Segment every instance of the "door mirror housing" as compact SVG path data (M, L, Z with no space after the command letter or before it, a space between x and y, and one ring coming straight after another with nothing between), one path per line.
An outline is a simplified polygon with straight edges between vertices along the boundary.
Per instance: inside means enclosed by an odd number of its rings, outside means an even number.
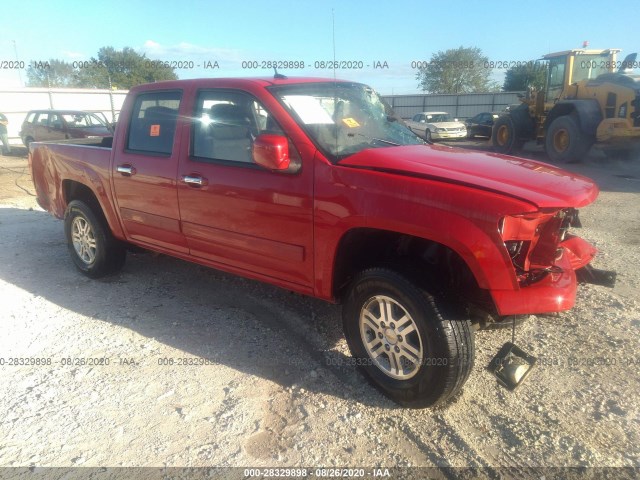
M291 162L287 137L281 135L267 134L260 134L254 141L252 149L253 158L255 163L273 171L279 171L288 170Z

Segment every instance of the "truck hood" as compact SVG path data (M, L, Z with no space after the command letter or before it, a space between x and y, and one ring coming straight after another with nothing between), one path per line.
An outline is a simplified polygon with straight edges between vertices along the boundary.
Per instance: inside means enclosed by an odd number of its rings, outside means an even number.
M337 165L368 169L465 185L506 195L526 201L540 208L554 208L581 207L592 203L598 195L599 189L592 180L541 162L493 153L475 151L436 145L413 145L370 149L362 151L339 161Z

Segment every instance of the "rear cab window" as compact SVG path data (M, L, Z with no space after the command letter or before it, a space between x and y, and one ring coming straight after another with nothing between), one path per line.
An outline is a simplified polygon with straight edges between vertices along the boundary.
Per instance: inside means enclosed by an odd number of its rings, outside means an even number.
M138 152L148 154L167 156L172 153L182 92L183 91L162 91L139 94L135 101L130 123L126 147L127 151L134 153Z

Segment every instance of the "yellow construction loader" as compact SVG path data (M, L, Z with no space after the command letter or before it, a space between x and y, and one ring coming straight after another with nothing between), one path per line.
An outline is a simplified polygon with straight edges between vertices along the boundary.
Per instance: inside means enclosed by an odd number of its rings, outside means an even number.
M521 98L521 104L500 116L492 128L492 142L496 151L509 154L517 152L529 139L543 145L550 160L556 162L571 162L580 160L596 142L608 156L624 157L640 147L640 75L633 75L633 69L640 66L635 53L628 55L622 62L616 59L619 49L596 50L576 49L545 55L542 60L548 62L546 87L544 91L532 91Z

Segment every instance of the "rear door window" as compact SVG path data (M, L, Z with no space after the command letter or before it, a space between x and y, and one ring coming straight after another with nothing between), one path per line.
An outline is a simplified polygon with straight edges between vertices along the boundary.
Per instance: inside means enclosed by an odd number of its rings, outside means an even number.
M144 93L137 97L134 106L130 123L127 144L127 151L167 155L172 153L182 91L164 91L162 92Z

